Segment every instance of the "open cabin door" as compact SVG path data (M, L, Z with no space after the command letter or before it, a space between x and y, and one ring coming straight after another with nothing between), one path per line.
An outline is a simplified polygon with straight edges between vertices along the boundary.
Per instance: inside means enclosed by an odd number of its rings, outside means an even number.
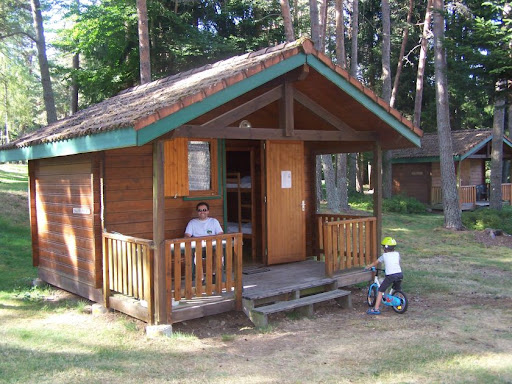
M266 141L265 150L266 178L266 235L267 265L301 261L305 260L306 243L305 238L305 222L306 218L304 192L304 151L303 142L277 141Z

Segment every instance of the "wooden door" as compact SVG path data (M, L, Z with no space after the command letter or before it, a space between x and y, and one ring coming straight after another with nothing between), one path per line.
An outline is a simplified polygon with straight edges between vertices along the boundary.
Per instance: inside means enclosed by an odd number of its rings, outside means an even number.
M266 216L267 264L275 264L300 261L305 260L305 229L304 170L304 148L302 142L275 141L267 141L265 150L266 176Z

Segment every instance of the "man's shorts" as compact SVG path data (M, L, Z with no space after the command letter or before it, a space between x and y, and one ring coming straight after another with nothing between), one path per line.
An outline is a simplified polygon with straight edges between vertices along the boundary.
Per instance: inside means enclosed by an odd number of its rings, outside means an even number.
M393 289L396 290L401 290L401 282L403 278L403 274L401 273L395 273L397 274L386 275L385 279L384 279L379 288L379 292L385 292L388 287L392 284L393 284Z

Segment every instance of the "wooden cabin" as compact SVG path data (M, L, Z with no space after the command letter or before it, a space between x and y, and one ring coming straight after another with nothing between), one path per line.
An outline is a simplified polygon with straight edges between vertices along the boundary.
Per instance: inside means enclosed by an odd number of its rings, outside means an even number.
M401 194L415 198L423 203L434 207L442 206L440 164L438 135L434 133L428 133L421 138L421 147L393 150L392 170L393 176L393 194ZM492 130L461 130L452 132L453 158L455 163L460 202L462 209L473 209L477 204L485 205L489 197L489 186L486 182L486 164L491 161ZM503 200L510 202L512 197L510 164L507 169L509 174L504 176L502 186ZM504 164L512 160L512 142L508 137L504 137L503 144L503 158Z
M315 48L309 39L301 39L221 61L130 89L17 140L0 148L0 161L29 160L33 262L42 280L150 323L170 323L235 309L244 309L251 319L261 325L269 313L284 308L278 303L287 300L286 308L310 307L312 303L348 295L341 287L370 278L361 268L377 257L381 220L381 172L374 172L375 206L373 217L318 215L315 196L315 158L319 154L374 151L374 169L381 170L382 150L419 146L422 131ZM211 216L219 220L226 232L222 235L183 239L186 223L196 216L196 203L208 201Z

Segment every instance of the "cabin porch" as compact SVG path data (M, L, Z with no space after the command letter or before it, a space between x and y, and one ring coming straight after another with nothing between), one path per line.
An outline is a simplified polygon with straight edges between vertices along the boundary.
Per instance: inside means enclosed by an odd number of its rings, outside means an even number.
M488 192L490 189L489 185L481 184L483 185L472 185L460 186L458 187L459 197L459 203L462 210L474 210L476 207L489 206L489 194ZM434 209L442 209L442 194L440 186L433 186L431 189L431 207ZM512 204L512 183L502 183L501 187L502 191L502 200L506 203Z
M335 299L343 306L350 307L350 292L339 289L354 284L370 280L370 274L361 268L375 259L377 254L376 243L376 219L372 217L358 217L338 215L317 215L317 255L298 262L276 265L249 266L244 268L242 264L242 233L235 233L199 238L165 240L165 301L168 324L216 314L232 310L243 310L258 327L266 325L268 314L295 308L305 309L311 315L314 303ZM114 234L103 233L104 253L104 305L152 324L155 320L155 296L163 293L157 289L152 241Z

